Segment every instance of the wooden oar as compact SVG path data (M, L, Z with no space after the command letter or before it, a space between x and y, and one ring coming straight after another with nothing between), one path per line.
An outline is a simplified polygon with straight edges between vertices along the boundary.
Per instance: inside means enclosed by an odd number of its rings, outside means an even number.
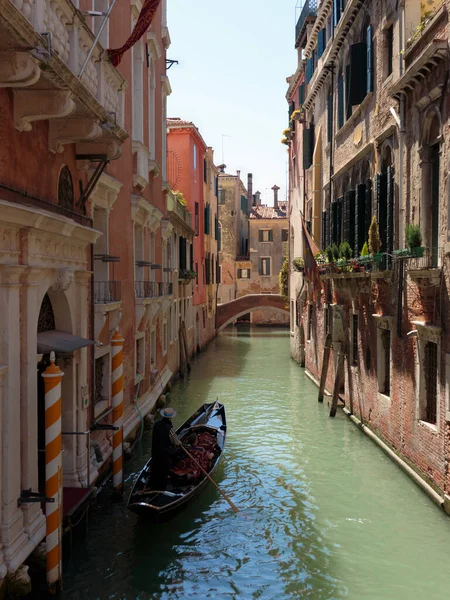
M197 465L204 474L213 484L226 500L229 504L235 513L239 513L239 509L236 506L220 487L216 483L206 471L185 447L182 443L181 446L182 448L193 462Z

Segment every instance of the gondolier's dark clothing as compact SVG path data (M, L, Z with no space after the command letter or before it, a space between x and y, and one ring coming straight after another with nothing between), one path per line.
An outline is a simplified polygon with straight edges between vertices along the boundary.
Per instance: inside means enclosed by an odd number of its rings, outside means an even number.
M173 428L171 420L167 418L163 418L155 422L153 427L152 446L152 462L150 486L154 489L163 490L166 488L169 471L169 458L179 452L175 449L180 446L180 442Z

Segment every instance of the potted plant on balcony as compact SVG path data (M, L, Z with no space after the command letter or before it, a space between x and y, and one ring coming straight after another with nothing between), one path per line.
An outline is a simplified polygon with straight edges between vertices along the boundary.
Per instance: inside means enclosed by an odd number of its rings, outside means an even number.
M381 261L382 257L382 253L380 253L381 245L381 241L378 224L375 216L373 216L369 229L368 236L368 247L369 251L372 256L372 260L377 266Z
M407 224L406 227L405 234L407 246L411 254L415 257L423 257L425 249L422 245L422 233L419 225L415 224Z
M298 257L293 259L292 264L294 271L299 272L303 272L304 270L304 260L302 257Z
M305 119L305 112L302 106L292 112L290 119L291 121L295 121L296 120L302 123Z

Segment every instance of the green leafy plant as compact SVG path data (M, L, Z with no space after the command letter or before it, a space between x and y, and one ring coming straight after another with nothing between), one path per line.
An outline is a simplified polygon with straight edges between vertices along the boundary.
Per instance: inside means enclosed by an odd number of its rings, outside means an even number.
M422 246L422 233L419 225L415 224L407 224L406 226L405 233L406 241L408 248L414 248Z
M288 258L285 258L281 269L279 273L279 286L280 294L286 302L288 301L289 285L289 263Z
M293 269L298 272L300 272L304 270L304 259L301 257L296 257L298 258L294 258L292 262Z
M336 243L333 243L331 247L332 252L334 261L337 261L340 257L339 247L338 247Z
M332 263L334 260L334 256L332 246L328 246L325 251L327 258L329 263Z
M342 258L346 259L346 261L350 260L353 254L352 248L351 247L348 241L345 241L340 244L339 249L340 258Z
M284 137L281 139L281 143L287 145L291 144L290 143L290 140L286 137Z
M174 190L173 193L177 200L180 205L184 207L187 207L187 203L183 193L178 190Z
M362 248L361 252L361 256L367 256L369 255L369 251L367 242L365 242Z
M381 241L378 224L375 216L373 216L369 229L368 236L368 247L371 254L376 254L380 252L381 246Z

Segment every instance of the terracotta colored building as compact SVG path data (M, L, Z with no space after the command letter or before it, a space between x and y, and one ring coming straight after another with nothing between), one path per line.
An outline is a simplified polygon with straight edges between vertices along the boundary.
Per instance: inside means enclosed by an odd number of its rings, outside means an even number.
M179 190L184 196L188 210L192 212L194 218L193 227L195 232L192 263L189 268L195 272L195 279L193 283L193 350L197 351L204 347L215 334L215 324L216 284L215 280L217 249L217 229L216 225L217 205L217 171L213 163L213 150L208 148L196 126L191 122L178 119L167 119L168 139L168 164L170 185L175 190Z
M317 383L322 374L326 346L332 350L325 382L327 390L336 390L346 409L387 451L393 451L402 465L412 467L419 483L437 503L450 512L449 442L450 339L445 325L449 320L448 268L449 252L448 184L445 166L449 157L448 33L448 2L424 2L409 0L401 4L391 1L373 3L354 1L344 3L306 2L296 28L296 47L303 60L289 81L290 131L288 135L292 205L299 200L306 223L303 228L298 212L290 216L291 246L310 265L307 276L298 272L291 279L291 305L292 353ZM312 258L313 252L346 242L350 244L353 258L330 262L327 257ZM380 243L373 244L367 257L364 248L373 216L378 224ZM412 239L410 226L419 227L422 239Z
M143 3L116 3L97 44L92 44L104 17L91 17L92 3L81 0L78 7L69 0L21 2L2 1L0 80L0 107L2 130L0 153L0 296L0 399L1 496L0 507L0 588L6 575L14 573L45 536L45 515L39 503L27 503L23 490L43 493L48 472L45 462L45 401L42 374L49 364L49 351L56 352L56 364L64 373L61 386L61 419L56 423L62 432L62 482L64 489L63 512L66 518L78 500L86 500L92 493L92 484L111 468L113 445L112 397L114 380L112 336L123 336L123 417L114 422L130 440L179 366L180 349L169 328L188 313L193 285L178 287L179 241L184 235L187 262L193 237L192 220L187 210L181 217L168 190L166 152L166 98L171 92L165 61L170 39L167 27L165 0L161 2L149 29L123 57L118 69L109 60L104 48L121 46L131 33ZM104 12L109 3L95 2L94 10Z

